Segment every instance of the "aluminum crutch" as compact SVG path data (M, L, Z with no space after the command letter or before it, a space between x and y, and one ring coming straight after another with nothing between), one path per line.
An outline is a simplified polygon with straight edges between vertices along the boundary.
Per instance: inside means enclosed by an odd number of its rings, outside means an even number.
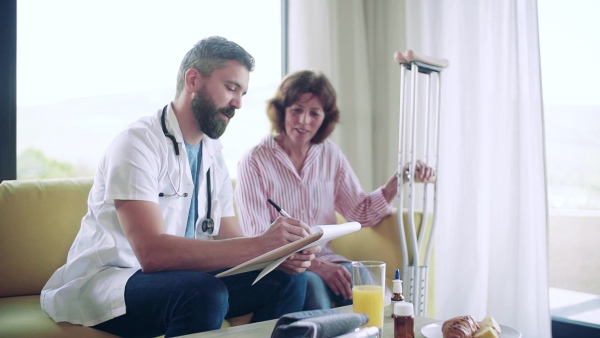
M440 123L441 71L449 65L448 61L444 59L437 59L417 54L413 50L408 50L404 53L398 52L394 53L394 60L400 64L400 106L398 167L397 171L398 183L398 226L402 257L402 276L405 299L413 304L416 315L426 316L428 267L437 218L437 179L422 184L423 200L422 213L418 235L416 234L415 213L415 173L417 138L418 131L422 137L422 161L427 164L429 149L433 145L435 173L439 172L438 156ZM433 184L433 218L430 230L427 234L429 211L428 185ZM417 124L419 106L419 102L423 102L425 107L422 111L426 114L423 123ZM427 88L423 97L419 97L419 76L425 79ZM407 214L408 224L405 230L403 213L405 209L404 200L405 194L407 198ZM411 76L410 88L406 86L407 71ZM431 104L431 94L435 89L433 114ZM432 75L437 75L437 81L433 87L431 79ZM424 245L426 245L423 260L420 254ZM408 91L411 97L406 99ZM433 138L432 145L428 142Z

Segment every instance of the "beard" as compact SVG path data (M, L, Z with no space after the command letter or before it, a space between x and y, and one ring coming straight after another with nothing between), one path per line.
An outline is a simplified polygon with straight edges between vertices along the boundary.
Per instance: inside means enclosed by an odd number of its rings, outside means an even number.
M200 129L204 134L213 139L218 139L224 132L230 120L235 114L235 109L230 107L218 108L210 96L205 87L202 87L193 98L191 104L191 109L198 124ZM220 113L228 117L227 121L220 117Z

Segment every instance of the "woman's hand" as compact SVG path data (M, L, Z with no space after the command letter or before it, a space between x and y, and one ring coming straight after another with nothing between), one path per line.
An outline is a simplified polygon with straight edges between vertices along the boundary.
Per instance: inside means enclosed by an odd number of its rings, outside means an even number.
M318 274L332 291L335 295L344 297L344 299L352 299L352 289L351 285L352 281L350 273L343 265L325 261L318 258L313 261L313 262L309 270Z
M421 160L417 160L415 165L415 169L416 173L415 180L417 182L428 183L432 183L436 181L437 177L435 171L432 167L426 166ZM387 202L390 203L397 194L398 183L397 174L394 174L382 188L382 193ZM404 172L408 171L409 165L404 166ZM407 180L405 177L405 181Z
M298 274L303 272L311 266L311 262L315 259L315 255L319 253L322 249L318 246L313 246L292 255L285 260L279 267L282 270L287 273L294 274Z
M426 165L422 162L419 160L417 160L415 166L416 171L416 175L415 180L418 182L428 183L432 183L435 182L436 178L436 174L434 169ZM409 169L406 166L405 170Z

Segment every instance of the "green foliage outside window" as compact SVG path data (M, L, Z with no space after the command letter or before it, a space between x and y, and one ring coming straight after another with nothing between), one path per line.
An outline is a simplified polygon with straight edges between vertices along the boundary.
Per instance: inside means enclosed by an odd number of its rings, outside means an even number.
M32 148L28 148L19 155L17 161L17 175L18 179L34 179L57 178L74 177L93 176L94 171L89 168L75 166L71 163L59 161L48 157L40 150Z

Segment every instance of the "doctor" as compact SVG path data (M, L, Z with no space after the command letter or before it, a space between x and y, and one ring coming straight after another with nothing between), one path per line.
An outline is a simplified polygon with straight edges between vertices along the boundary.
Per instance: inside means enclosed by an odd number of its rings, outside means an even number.
M262 236L245 238L234 216L231 181L217 139L222 135L248 89L249 73L254 67L254 58L237 44L220 37L210 37L200 41L184 57L178 73L175 100L161 109L153 116L145 117L132 124L112 142L99 165L88 200L88 211L82 220L81 227L69 252L66 263L53 274L41 292L41 306L56 323L64 321L89 326L121 336L176 336L220 328L223 319L253 312L253 322L277 318L283 314L302 310L306 286L305 271L319 248L296 254L253 286L258 270L222 278L213 277L217 272L245 261L287 243L308 235L310 227L294 218L278 218Z

